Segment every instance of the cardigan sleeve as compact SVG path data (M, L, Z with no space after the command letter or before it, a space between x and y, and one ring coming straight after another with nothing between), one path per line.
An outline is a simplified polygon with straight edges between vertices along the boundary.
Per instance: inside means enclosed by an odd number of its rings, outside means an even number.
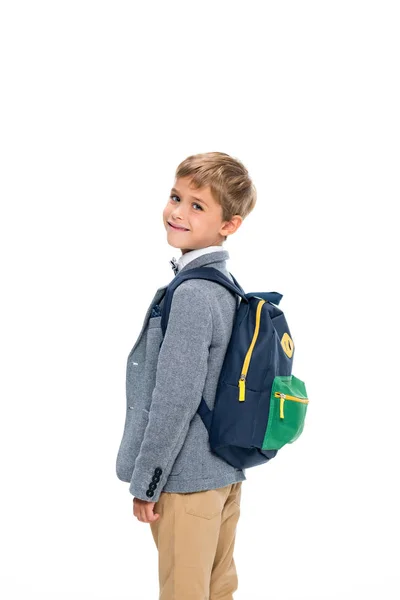
M188 432L190 423L200 405L208 368L209 347L211 343L213 330L212 316L208 300L204 293L190 284L190 279L179 285L173 293L168 323L158 357L155 385L153 390L148 422L136 461L129 488L130 493L134 496L150 502L157 502L175 461L183 445ZM153 495L146 493L153 488Z

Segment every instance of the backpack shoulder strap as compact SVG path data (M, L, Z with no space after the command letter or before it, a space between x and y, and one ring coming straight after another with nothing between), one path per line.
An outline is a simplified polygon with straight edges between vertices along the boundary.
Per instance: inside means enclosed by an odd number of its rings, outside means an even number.
M204 279L217 282L222 285L234 293L240 296L245 302L249 302L244 291L233 276L231 273L234 283L233 283L220 271L212 267L200 267L186 270L180 274L179 272L166 288L164 302L162 310L161 327L164 336L172 301L173 292L182 282L188 279Z

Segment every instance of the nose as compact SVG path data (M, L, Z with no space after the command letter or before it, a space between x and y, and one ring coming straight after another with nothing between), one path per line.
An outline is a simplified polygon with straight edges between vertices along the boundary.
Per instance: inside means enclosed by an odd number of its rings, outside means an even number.
M171 215L172 217L177 220L182 220L182 208L181 206L177 206L172 210Z

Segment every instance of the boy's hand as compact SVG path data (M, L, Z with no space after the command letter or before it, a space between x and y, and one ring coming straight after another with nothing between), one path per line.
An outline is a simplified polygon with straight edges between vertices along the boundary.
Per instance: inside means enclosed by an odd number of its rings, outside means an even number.
M147 523L157 520L161 516L153 511L156 502L150 502L134 497L133 500L133 514L137 517L139 521Z

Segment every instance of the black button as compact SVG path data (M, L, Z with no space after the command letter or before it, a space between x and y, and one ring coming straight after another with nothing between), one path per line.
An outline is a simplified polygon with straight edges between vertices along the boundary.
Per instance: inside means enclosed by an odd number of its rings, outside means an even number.
M154 491L152 490L148 490L147 489L146 494L148 497L152 497L154 495Z
M161 475L162 473L162 469L159 467L157 467L154 472L156 476L157 475Z
M152 480L153 481L157 483L160 481L160 477L157 475L153 475Z
M149 489L151 490L155 490L157 486L157 484L153 482L152 481L149 485Z

